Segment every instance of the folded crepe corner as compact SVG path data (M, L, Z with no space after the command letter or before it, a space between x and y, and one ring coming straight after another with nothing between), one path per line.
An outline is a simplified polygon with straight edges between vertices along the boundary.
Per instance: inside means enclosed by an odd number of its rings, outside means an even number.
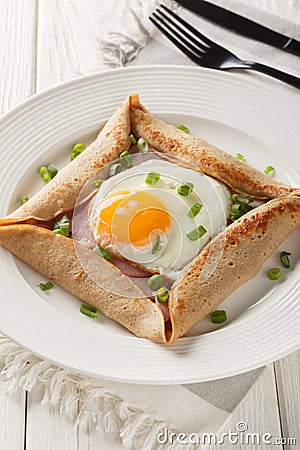
M63 213L66 213L74 208L78 197L82 189L86 182L98 173L101 168L118 157L121 152L129 149L131 142L129 137L130 133L129 96L108 121L99 133L95 141L90 144L85 150L63 169L58 172L58 174L27 202L11 213L9 217L27 217L32 216L44 220L51 220Z
M137 94L129 96L100 132L96 140L91 145L32 198L8 217L0 220L0 245L84 301L96 307L104 314L120 323L137 336L147 338L159 343L170 343L182 336L194 325L212 311L235 290L258 273L264 263L285 239L300 223L300 189L283 184L240 161L202 139L188 135L174 126L166 124L148 112L141 103ZM158 305L145 296L138 286L116 268L112 271L106 270L111 264L73 240L56 234L44 227L47 222L53 220L58 216L74 209L79 193L86 182L95 175L104 165L118 157L121 152L129 149L131 132L138 138L145 138L154 150L164 156L175 156L203 172L214 177L239 193L247 194L259 199L269 199L266 203L252 210L230 225L219 235L206 245L196 258L185 268L170 290L169 307L172 330L167 331L162 312ZM215 250L223 252L210 276L203 282L201 278ZM101 275L101 283L96 283L84 271L78 256L79 252L91 268ZM122 282L123 296L109 292L111 286Z
M169 305L173 331L170 343L185 334L189 329L218 307L218 305L243 284L256 276L265 262L296 227L300 225L300 197L292 195L272 200L254 209L235 222L229 225L223 233L207 244L172 288L170 294ZM220 256L219 260L208 279L203 282L199 281L209 259L214 263L215 258Z
M200 138L188 134L174 126L166 123L149 113L141 104L138 96L134 95L130 100L130 115L131 127L134 135L138 138L142 137L146 140L152 148L163 155L178 157L187 162L195 169L215 178L225 184L236 192L250 195L258 199L268 199L290 194L296 189L273 179L269 176L250 166L206 141Z
M22 224L11 221L11 225L0 221L0 244L13 254L85 302L95 307L108 317L114 319L136 335L161 343L165 343L164 322L163 315L159 307L144 295L142 291L133 283L131 279L125 276L116 268L109 272L106 267L109 263L94 252L69 238L62 236L44 228L27 223L25 218ZM96 283L84 271L81 262L84 257L94 272L102 274L101 285ZM121 283L124 296L114 294L111 290L114 283ZM77 257L80 252L80 259ZM130 295L129 299L126 295Z

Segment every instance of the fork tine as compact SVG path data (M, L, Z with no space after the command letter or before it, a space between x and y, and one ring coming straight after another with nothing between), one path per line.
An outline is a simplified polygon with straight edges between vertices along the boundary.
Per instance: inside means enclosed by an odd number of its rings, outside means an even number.
M149 17L149 20L176 46L189 58L193 61L198 64L200 63L200 58L188 49L172 35L164 28L160 25L161 24L152 18L154 17Z
M159 19L161 20L161 15L165 20L161 22L167 29L177 36L179 40L183 41L187 47L192 47L192 50L198 53L200 49L201 53L202 52L207 49L207 46L194 37L188 33L186 31L182 26L174 21L171 16L167 15L159 9L158 9L152 14L157 18L156 12L160 14Z
M207 45L210 46L217 46L217 44L201 33L183 19L175 14L175 13L164 5L160 5L160 7L167 11L170 15L174 17L177 21L187 28L191 33L193 33Z
M177 26L176 30L176 25L169 17L159 10L158 10L153 13L153 15L160 23L162 25L168 30L175 36L177 37L178 41L184 44L188 50L192 51L196 56L200 57L201 53L204 49L204 48L203 44L199 44L196 40L197 47L192 42L188 41L189 37L188 35L186 40L186 35L179 33L184 33L184 30L183 30ZM156 14L159 13L160 15Z

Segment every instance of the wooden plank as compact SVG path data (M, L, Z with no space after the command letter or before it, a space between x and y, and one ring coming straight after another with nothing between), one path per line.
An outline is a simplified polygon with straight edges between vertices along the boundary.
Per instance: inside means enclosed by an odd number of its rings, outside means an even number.
M97 24L101 24L101 34L111 26L108 19L114 16L113 12L117 5L117 0L111 0L107 9L99 8L98 0L63 2L59 0L44 0L39 2L37 78L33 74L35 55L35 30L31 19L36 13L36 0L0 0L0 42L4 50L0 52L0 60L3 73L0 80L6 82L0 88L0 97L3 111L32 93L36 84L38 91L74 76L79 73L93 71L92 55L95 48L95 39L99 38ZM80 450L106 448L113 450L120 450L122 446L119 441L107 436L102 433L79 427L79 430L66 418L40 405L41 390L28 394L27 441L27 449L58 450ZM257 383L244 399L224 428L235 430L236 424L243 420L248 424L249 430L261 433L268 432L280 437L280 426L273 369L270 365ZM24 424L24 409L19 409L15 413L12 406L7 407L0 395L0 410L3 417L7 417L9 422L10 412L14 418L23 411L22 419L16 422ZM15 450L19 449L17 441L7 441L0 448L11 448ZM231 443L221 449L232 449ZM3 435L8 436L13 428L9 428L10 432ZM120 2L117 7L120 14ZM276 449L282 446L271 446ZM18 30L12 34L10 30ZM250 447L254 449L262 447Z
M35 73L36 57L35 53L36 43L36 20L37 16L36 5L36 0L1 0L0 5L0 41L1 45L0 58L1 75L0 76L0 113L2 114L18 103L34 93L35 89ZM0 389L0 448L11 450L24 450L24 440L26 409L26 394L22 390L9 397Z
M0 389L0 449L15 450L24 450L25 411L25 393L20 391L10 396L8 396L3 389Z
M280 410L282 429L283 438L294 438L299 447L300 439L300 388L299 390L300 382L300 351L298 351L276 362L275 367L278 395ZM290 442L285 444L285 450L291 450L296 448L296 445L294 445Z
M27 417L26 447L28 450L32 449L37 450L72 450L77 449L77 428L71 420L66 418L64 414L59 414L56 410L52 410L47 406L41 406L41 402L43 395L43 389L40 387L35 389L30 393L28 394Z
M3 113L27 97L33 94L35 90L36 40L36 0L1 0L0 5L0 41L1 45L0 58L1 75L0 78L0 112Z
M116 27L118 17L122 17L134 0L101 0L80 0L72 1L50 0L44 0L39 3L39 8L37 60L37 92L80 75L95 72L106 68L96 54L98 42L107 32Z
M238 423L243 422L247 424L247 431L242 434L251 433L257 433L262 437L264 433L269 433L273 435L274 439L281 436L281 430L275 381L273 365L271 363L261 375L253 387L249 391L245 397L238 406L229 420L222 429L221 433L230 431L236 432ZM243 450L246 448L251 448L251 450L260 450L268 446L255 443L248 446L240 442L235 446L226 439L224 445L220 444L215 447L216 450ZM283 449L282 445L269 445L274 449Z
M77 76L81 73L81 66L91 51L95 51L96 45L95 26L95 15L103 8L99 8L99 2L90 0L86 1L78 0L74 2L55 0L45 0L39 4L39 12L37 74L37 90L39 91Z
M78 450L96 450L100 449L119 450L124 450L125 448L122 443L121 438L117 435L111 435L107 434L102 431L96 431L95 429L88 426L80 426L78 432Z

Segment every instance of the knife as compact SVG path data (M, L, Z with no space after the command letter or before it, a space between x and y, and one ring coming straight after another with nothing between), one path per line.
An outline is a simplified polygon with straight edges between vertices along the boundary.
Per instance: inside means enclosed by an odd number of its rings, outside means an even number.
M279 33L268 28L253 21L221 7L208 2L204 0L177 0L180 4L198 14L216 23L232 30L238 33L256 40L266 43L275 47L291 53L300 57L300 42L294 39Z

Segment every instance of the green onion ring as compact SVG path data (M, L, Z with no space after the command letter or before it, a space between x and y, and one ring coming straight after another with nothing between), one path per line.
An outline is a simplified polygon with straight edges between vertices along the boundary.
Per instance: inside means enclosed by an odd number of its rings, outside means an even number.
M134 135L132 134L128 137L130 137L131 142L133 145L137 144L137 141Z
M54 223L52 231L57 234L64 235L62 236L69 237L69 233L70 229L69 230L70 225L70 221L67 215L64 215L62 218Z
M81 304L80 308L80 312L85 315L92 318L96 319L98 314L98 312L96 308L90 305L85 304Z
M160 179L160 175L159 173L151 172L146 176L144 183L148 185L152 185L156 184L159 180Z
M205 235L207 231L204 226L201 225L187 233L186 236L189 240L194 241L198 240L199 239Z
M138 142L137 140L137 145L141 153L148 153L149 151L149 145L147 141L143 138L139 138Z
M248 203L252 203L254 200L251 196L242 194L238 194L236 193L231 196L233 197L231 197L234 203L242 203L240 204ZM243 200L247 200L247 202L245 201Z
M29 197L27 196L22 196L20 202L20 204L21 206L25 204L29 199Z
M188 182L186 182L179 186L178 186L177 190L178 194L179 194L183 196L187 196L192 193L193 189L194 189L194 185L192 183Z
M122 165L121 163L117 163L112 165L111 165L109 169L109 177L111 177L121 172L122 170Z
M275 173L275 170L273 166L270 166L266 167L266 168L264 172L265 174L271 176L269 177L273 177Z
M203 205L199 203L195 203L190 209L187 215L188 217L192 218L196 217L199 213L203 206Z
M164 287L159 288L156 293L156 298L158 302L163 303L167 302L169 297L169 292L168 288Z
M124 151L119 155L122 165L128 168L132 166L133 164L133 160L131 155L128 151Z
M211 313L211 319L212 323L218 324L221 323L225 322L227 319L227 315L225 310L216 310Z
M245 163L245 161L246 161L244 156L242 154L238 153L237 153L235 157L241 161Z
M158 235L156 238L156 242L153 247L152 250L152 254L156 254L160 251L162 250L161 239L162 238Z
M96 253L97 253L104 258L104 259L109 260L112 256L110 252L104 248L99 246L97 246L92 250Z
M287 269L290 268L290 263L289 256L291 256L291 253L284 251L283 250L280 254L280 258L282 266Z
M269 279L272 280L278 280L280 278L281 274L281 270L278 268L273 268L269 270L268 275Z
M157 290L161 285L163 281L163 278L158 274L154 274L148 279L147 283L149 288L153 290Z
M49 281L50 282L44 283L40 283L37 285L42 291L46 291L49 290L54 287L54 284L53 283Z
M177 129L178 129L188 134L190 133L190 129L184 125L182 124L178 126L177 125Z

